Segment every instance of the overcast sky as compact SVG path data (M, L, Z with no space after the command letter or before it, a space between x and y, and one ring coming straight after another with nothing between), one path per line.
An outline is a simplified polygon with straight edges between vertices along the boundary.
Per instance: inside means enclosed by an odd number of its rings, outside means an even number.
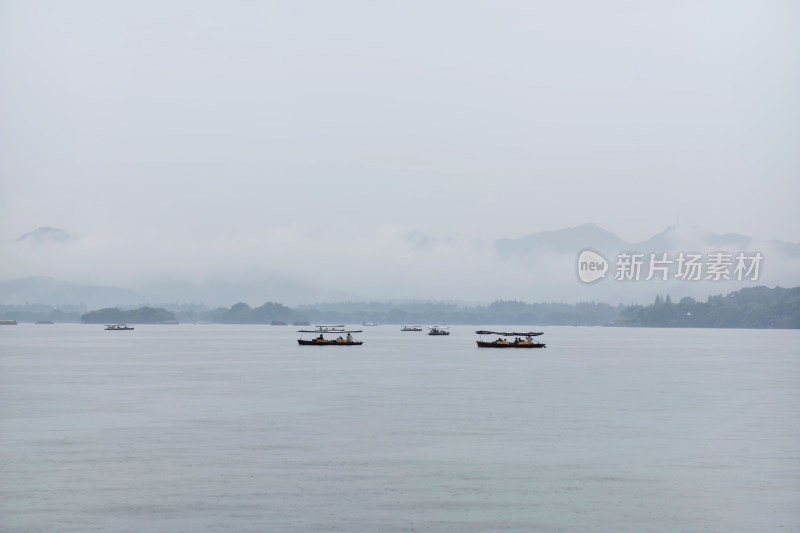
M311 235L344 236L360 232L368 239L415 230L438 237L507 238L594 222L630 241L643 240L680 220L713 231L800 242L800 5L797 1L639 2L414 2L293 1L277 2L141 1L137 2L0 0L0 239L10 240L39 226L54 226L84 237L110 232L132 242L165 240L164 247L180 246L181 239L212 238L233 243L247 234L279 235L269 244L299 242Z

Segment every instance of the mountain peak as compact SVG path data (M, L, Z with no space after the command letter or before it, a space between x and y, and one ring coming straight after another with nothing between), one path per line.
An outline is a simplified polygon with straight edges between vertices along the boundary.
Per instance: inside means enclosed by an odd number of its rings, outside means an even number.
M500 257L505 258L514 255L527 253L533 250L540 252L550 252L574 254L585 248L592 248L607 252L615 252L624 247L624 241L617 235L593 223L585 223L579 226L552 231L545 231L529 234L517 239L498 239L495 243L495 247Z
M17 242L27 242L39 244L43 244L55 242L66 242L71 237L68 233L61 229L52 227L44 226L24 234L19 239L18 237Z

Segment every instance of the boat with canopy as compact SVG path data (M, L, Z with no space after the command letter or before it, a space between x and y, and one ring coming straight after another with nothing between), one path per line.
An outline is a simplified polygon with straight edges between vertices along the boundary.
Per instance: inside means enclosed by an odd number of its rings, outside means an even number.
M314 331L325 332L332 332L343 331L345 327L344 325L316 325Z
M497 339L493 341L483 341L482 339L477 341L478 347L503 348L546 348L545 344L534 340L534 337L542 335L544 332L514 332L483 330L479 330L475 332L482 337L485 335L498 335ZM506 337L514 337L513 341L506 340Z
M105 326L105 330L119 331L128 330L134 330L134 327L126 324L106 324Z
M316 335L311 340L302 338L298 339L298 344L302 346L332 346L330 345L343 346L362 345L364 341L357 341L352 336L353 333L360 333L364 330L346 330L343 325L340 326L318 326L312 330L298 330L299 333L304 334L310 333ZM337 339L330 338L326 339L324 336L325 333L334 334L338 334Z

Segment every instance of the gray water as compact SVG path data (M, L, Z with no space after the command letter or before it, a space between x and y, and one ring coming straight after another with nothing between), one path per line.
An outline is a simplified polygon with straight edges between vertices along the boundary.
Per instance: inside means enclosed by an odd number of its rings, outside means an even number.
M544 350L478 350L473 327L453 327L448 338L400 331L400 326L364 327L361 347L299 347L293 327L200 325L138 326L134 331L108 332L101 325L21 325L0 327L0 524L2 532L332 532L485 532L489 531L598 532L747 532L800 531L800 331L638 329L545 327Z

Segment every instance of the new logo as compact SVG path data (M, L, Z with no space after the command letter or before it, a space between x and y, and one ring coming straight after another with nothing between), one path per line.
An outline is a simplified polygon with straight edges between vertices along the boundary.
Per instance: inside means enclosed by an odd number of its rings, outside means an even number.
M604 278L609 266L608 261L599 252L587 248L578 253L576 265L578 277L582 283L592 283Z

